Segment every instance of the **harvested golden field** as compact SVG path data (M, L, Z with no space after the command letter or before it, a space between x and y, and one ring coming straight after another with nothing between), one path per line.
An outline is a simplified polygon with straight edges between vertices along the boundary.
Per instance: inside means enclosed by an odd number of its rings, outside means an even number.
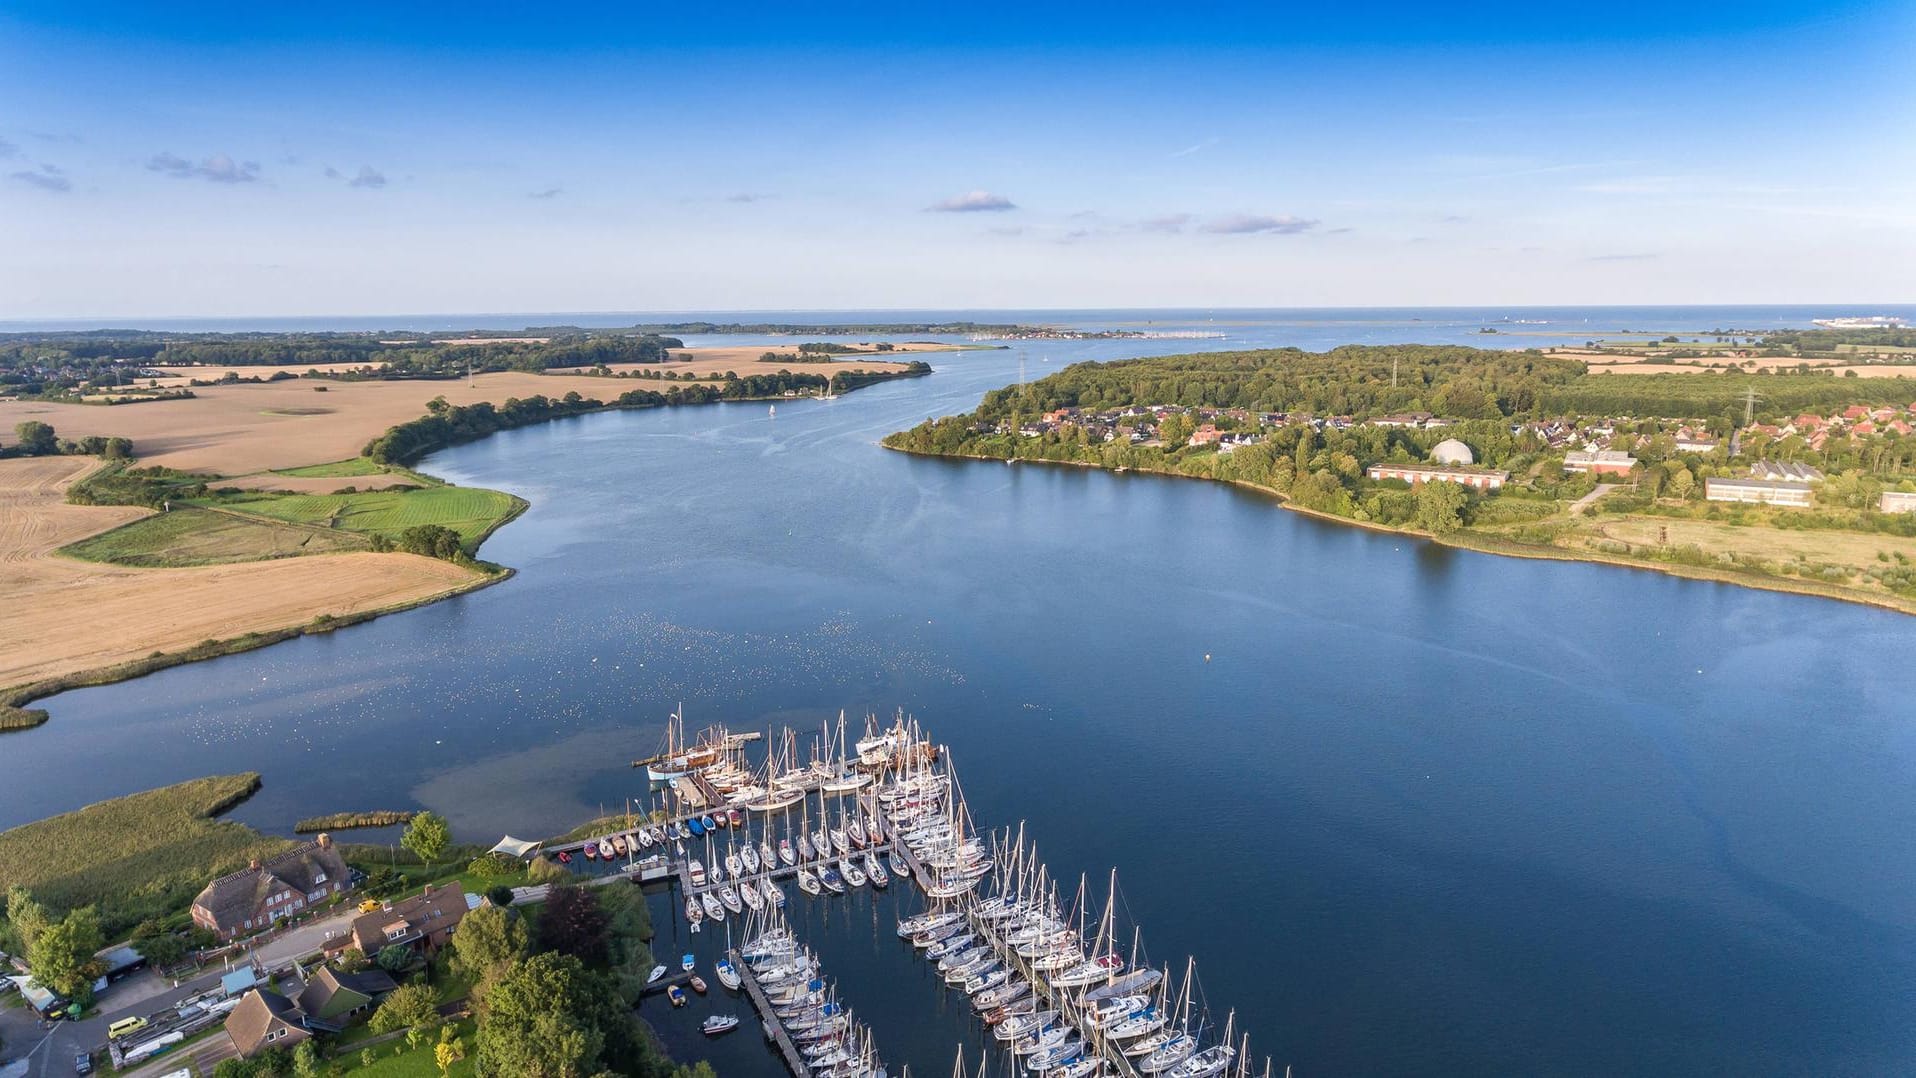
M67 486L99 464L91 458L59 457L0 461L0 596L0 688L127 663L158 651L177 652L211 639L225 639L305 625L324 613L336 617L433 598L470 586L479 574L449 562L406 554L351 553L189 568L135 568L86 562L54 554L56 548L149 514L138 508L72 506L63 501Z
M1859 377L1916 379L1916 366L1890 363L1857 363L1828 358L1754 357L1737 358L1726 355L1703 358L1683 358L1665 362L1650 362L1650 356L1609 351L1594 352L1581 349L1555 349L1550 354L1556 357L1583 361L1593 373L1602 372L1645 375L1681 373L1696 373L1733 364L1744 370L1793 370L1805 364L1813 371L1829 371L1840 377L1852 370Z
M442 396L452 403L502 402L511 397L560 396L571 390L605 401L635 387L659 388L659 383L597 377L502 372L478 375L475 380L334 382L299 378L279 382L195 388L196 398L106 407L21 401L0 401L0 430L27 419L49 422L63 438L91 435L124 436L133 440L141 464L236 476L356 457L367 443L394 425L421 417L431 399Z

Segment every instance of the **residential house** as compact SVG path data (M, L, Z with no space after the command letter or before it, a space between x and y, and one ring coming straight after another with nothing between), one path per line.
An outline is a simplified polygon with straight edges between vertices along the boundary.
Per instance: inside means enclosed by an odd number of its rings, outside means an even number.
M1216 445L1224 434L1214 424L1206 423L1197 427L1189 439L1189 444L1193 446Z
M346 890L351 886L350 870L324 833L314 840L268 860L254 860L247 869L213 880L195 899L190 910L194 923L226 939L252 934Z
M288 997L270 990L254 989L242 998L227 1017L224 1027L240 1058L249 1058L269 1048L279 1047L290 1048L313 1036L306 1018Z
M468 897L459 883L436 887L429 885L418 895L393 903L355 918L347 934L339 938L341 944L356 947L369 958L388 946L403 945L429 957L446 944L469 909Z
M339 1024L355 1022L369 1015L383 997L397 988L397 982L384 970L372 968L356 973L342 973L322 964L312 975L293 1002L302 1015Z

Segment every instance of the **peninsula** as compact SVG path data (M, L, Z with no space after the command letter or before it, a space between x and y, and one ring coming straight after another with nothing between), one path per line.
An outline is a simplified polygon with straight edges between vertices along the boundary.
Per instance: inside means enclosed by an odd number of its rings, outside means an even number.
M1864 356L1822 348L1853 343L1811 333L1757 346L1787 350L1788 365L1696 369L1641 362L1637 376L1613 375L1577 356L1430 346L1351 346L1316 355L1292 349L1195 354L1076 365L1035 382L993 390L973 413L931 421L885 438L888 448L928 455L1068 464L1213 479L1271 493L1287 507L1372 528L1424 535L1445 543L1508 555L1608 562L1760 587L1830 596L1916 613L1916 391L1891 343L1878 377L1838 376L1828 366L1864 362Z
M602 410L827 395L930 371L915 355L956 346L903 340L804 342L789 348L688 348L677 338L641 333L554 333L529 329L498 339L467 333L441 342L384 334L155 334L136 330L0 337L0 594L0 731L38 724L46 713L24 707L38 697L341 626L484 586L510 573L477 557L486 536L527 508L521 499L499 492L456 487L408 467L433 450L508 428Z

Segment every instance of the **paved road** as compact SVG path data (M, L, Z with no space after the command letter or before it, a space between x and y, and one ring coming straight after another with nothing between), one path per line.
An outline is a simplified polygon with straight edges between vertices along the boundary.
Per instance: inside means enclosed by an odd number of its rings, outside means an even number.
M155 974L130 979L109 989L101 998L101 1009L95 1016L80 1022L56 1022L47 1030L27 1007L17 1007L0 1011L0 1036L6 1043L0 1057L9 1060L25 1057L29 1064L24 1078L52 1078L71 1075L76 1054L104 1045L109 1024L131 1014L147 1015L168 1009L188 997L217 985L227 969L214 969L171 988ZM253 958L269 971L320 949L327 938L344 931L359 911L349 903L334 915L299 926L254 949Z

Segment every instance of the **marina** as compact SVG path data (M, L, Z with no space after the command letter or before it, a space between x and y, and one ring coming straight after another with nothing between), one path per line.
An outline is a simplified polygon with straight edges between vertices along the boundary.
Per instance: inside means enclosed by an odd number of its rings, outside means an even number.
M743 742L717 730L701 743L725 747L688 765L678 752L669 774L655 775L665 801L679 801L687 784L714 798L665 810L624 834L626 849L655 848L648 874L671 883L681 926L691 935L722 926L729 940L717 969L723 983L740 982L770 1046L794 1077L883 1075L877 1051L886 1031L855 1021L787 913L789 903L831 903L850 893L904 886L893 927L899 940L934 969L943 994L959 993L984 1046L983 1071L995 1051L1007 1072L1061 1078L1247 1078L1254 1073L1248 1039L1228 1012L1220 1022L1205 1003L1192 957L1175 977L1147 959L1139 926L1125 926L1115 869L1096 902L1088 880L1063 893L1020 826L979 833L949 754L902 716L881 733L873 720L854 750L844 744L842 715L836 739L829 727L811 764L793 766L789 732L759 768L746 763ZM772 811L752 812L741 807L794 788L801 794Z

